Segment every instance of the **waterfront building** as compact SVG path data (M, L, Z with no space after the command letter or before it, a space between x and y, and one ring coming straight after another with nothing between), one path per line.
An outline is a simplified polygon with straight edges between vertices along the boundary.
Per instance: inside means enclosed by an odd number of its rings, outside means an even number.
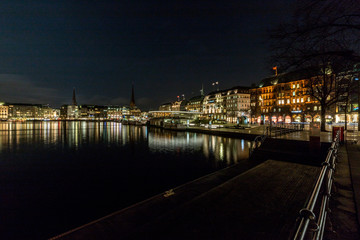
M42 118L46 120L54 120L58 119L60 114L59 115L59 110L51 108L49 104L45 105L42 105L42 110L41 108L42 114Z
M234 87L232 88L227 90L226 93L225 101L226 117L226 121L229 123L236 123L238 124L243 123L247 123L250 116L250 94L249 87Z
M141 110L137 107L135 103L134 88L134 84L132 84L132 90L130 103L129 114L130 118L134 118L135 119L139 118L141 114Z
M203 110L203 104L204 96L202 95L198 96L196 96L191 98L186 102L185 109L186 111L195 112L202 112Z
M89 120L103 120L107 118L107 111L108 107L96 105L80 105L79 108L79 117L80 119Z
M7 120L8 118L8 109L9 109L8 105L3 102L0 102L0 120Z
M60 118L63 120L74 120L79 118L79 110L78 106L72 105L62 105L60 108Z
M297 71L295 72L280 74L262 80L257 88L253 88L250 90L251 96L251 122L255 123L266 122L283 122L287 123L294 122L320 122L321 118L321 107L319 102L310 95L310 86L308 78L307 79L302 71ZM334 120L335 104L326 109L326 121L330 122Z
M80 115L79 112L79 108L77 105L75 88L73 88L72 100L72 104L70 105L62 105L60 108L60 118L63 120L73 120L78 119Z
M227 91L219 90L221 91L218 91L212 92L205 96L203 102L203 109L204 117L210 121L225 122L226 120L226 101Z
M184 128L188 126L194 126L197 121L201 115L201 113L200 112L178 111L149 111L148 115L150 119L150 125L163 127L166 128Z
M184 100L178 100L172 103L171 108L172 111L184 111L186 110L186 106L187 102L184 98Z
M353 71L345 72L339 76L338 75L339 87L345 89L340 97L338 102L336 103L335 116L335 122L345 123L345 118L347 123L354 123L359 121L359 97L360 89L359 82L360 84L359 78L360 64L358 64Z
M107 119L112 120L118 120L122 119L122 107L121 107L117 105L110 105L112 106L107 106Z
M159 106L159 111L171 111L172 107L172 103L163 103L163 104Z
M16 103L12 103L8 105L8 117L9 119L20 120L41 120L43 119L42 106L41 104L36 104Z

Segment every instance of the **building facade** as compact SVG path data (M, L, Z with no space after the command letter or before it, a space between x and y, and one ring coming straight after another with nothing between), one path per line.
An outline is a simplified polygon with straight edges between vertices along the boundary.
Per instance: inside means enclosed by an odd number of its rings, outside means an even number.
M9 110L8 104L7 106L4 102L0 102L0 120L7 120L8 118L8 108Z
M202 112L203 110L203 104L204 96L202 95L198 96L196 96L189 99L186 104L185 106L185 110L191 112Z
M9 119L20 120L42 120L43 116L42 105L38 104L32 104L16 103L12 103L8 105L8 117Z
M247 123L250 116L250 88L246 87L234 87L226 91L225 110L226 108L226 121L229 123L236 123L238 124L243 123Z
M251 96L251 122L254 123L270 122L271 121L275 123L280 122L288 123L293 122L321 122L321 107L319 101L310 95L310 88L309 79L302 78L300 74L288 73L264 79L260 82L259 87L250 90ZM335 105L331 105L326 111L326 121L332 122L334 119Z

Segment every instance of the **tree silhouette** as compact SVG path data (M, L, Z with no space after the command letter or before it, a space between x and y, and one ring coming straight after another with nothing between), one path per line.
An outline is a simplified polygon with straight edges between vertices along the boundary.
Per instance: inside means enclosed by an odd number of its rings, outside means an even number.
M291 21L281 24L270 32L271 48L273 52L272 61L277 65L280 70L287 71L302 69L306 72L305 77L308 83L308 87L310 96L318 101L321 107L321 131L325 131L325 116L327 109L338 101L347 89L342 87L339 83L344 75L343 72L349 71L353 68L354 64L360 60L359 56L360 26L360 5L358 0L345 0L341 1L329 0L305 0L298 3Z

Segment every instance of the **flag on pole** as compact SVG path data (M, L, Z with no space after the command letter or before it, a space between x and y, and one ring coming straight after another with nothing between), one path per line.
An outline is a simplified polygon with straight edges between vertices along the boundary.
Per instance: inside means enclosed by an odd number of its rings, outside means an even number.
M275 74L277 77L277 66L275 66L271 69L275 70Z

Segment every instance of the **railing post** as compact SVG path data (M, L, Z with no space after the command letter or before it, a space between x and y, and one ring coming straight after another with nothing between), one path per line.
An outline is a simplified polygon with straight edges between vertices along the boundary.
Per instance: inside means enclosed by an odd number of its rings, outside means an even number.
M325 160L322 164L322 168L318 178L315 186L311 194L309 201L304 209L300 210L301 220L294 237L295 240L302 240L310 234L309 230L310 230L315 234L310 237L314 240L322 239L323 237L325 226L327 214L329 210L329 200L331 195L331 191L333 180L333 174L335 170L335 164L337 156L338 148L339 137L340 131L338 131L334 140L332 143ZM320 194L321 196L320 211L318 215L318 219L315 223L316 216L313 211L315 208L315 204L318 202ZM308 228L310 223L315 224L313 229ZM321 193L321 189L323 190Z

